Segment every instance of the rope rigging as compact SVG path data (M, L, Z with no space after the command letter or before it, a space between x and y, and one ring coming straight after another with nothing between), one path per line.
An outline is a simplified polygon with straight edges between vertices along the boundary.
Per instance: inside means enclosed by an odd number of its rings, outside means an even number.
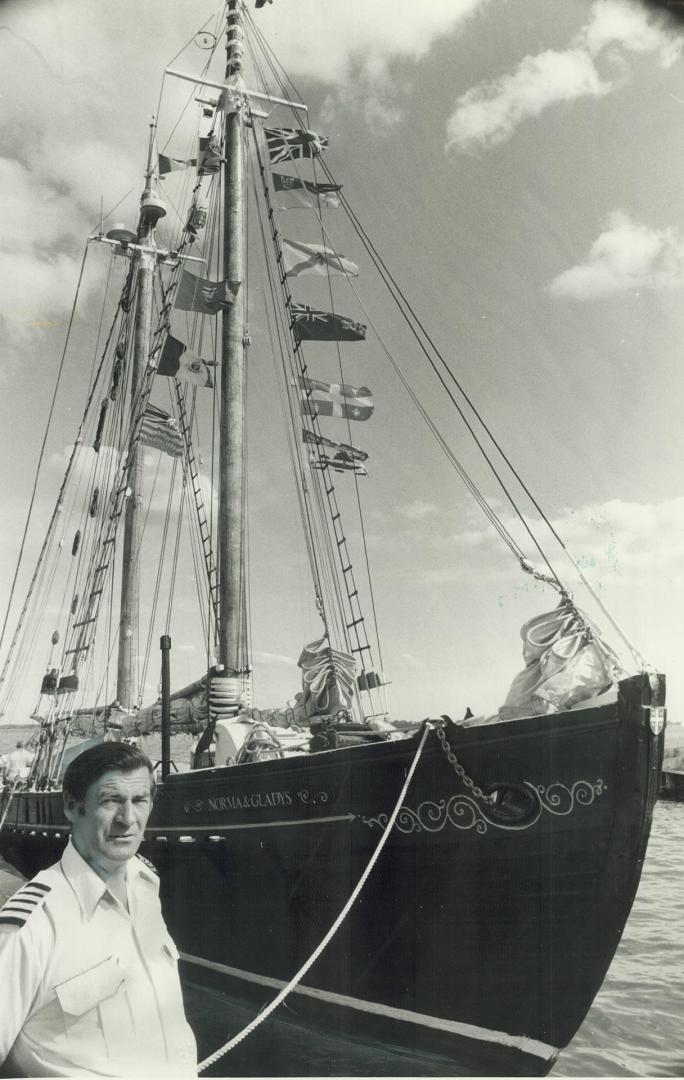
M309 541L311 551L327 551L329 589L324 590L333 598L330 605L323 604L321 614L329 636L331 615L325 611L327 606L334 612L347 608L347 619L337 625L339 639L347 650L359 658L362 672L373 669L372 648L366 634L358 589L344 531L334 485L329 473L329 466L317 449L320 470L312 473L311 483L316 495L317 515L324 543ZM292 449L299 446L302 421L298 388L307 375L307 367L302 347L295 334L292 322L292 300L282 262L283 257L281 239L271 200L267 174L258 140L255 139L256 166L262 186L265 211L260 221L262 239L271 293L271 303L275 313L282 312L279 317L282 329L279 333L284 374L291 391L288 396L291 429L289 437L291 452L299 463L301 451ZM301 492L301 504L308 506L309 487L303 484L300 465L295 472ZM271 269L271 258L263 217L268 220L268 229L275 252L275 268ZM275 276L279 281L283 297L282 309L275 302ZM312 534L315 528L308 509L303 516L304 527ZM317 416L306 417L309 428L320 436ZM314 567L315 580L322 581L321 572ZM358 501L359 518L362 522L361 507ZM256 197L257 208L261 204Z
M3 644L23 556L37 491L41 468L43 463L50 428L61 381L65 361L87 257L88 249L86 243L81 264L73 303L67 328L67 332L53 392L47 420L37 462L28 510L20 544L20 548L11 584L9 597L0 635L0 649Z
M41 692L33 712L45 708L52 723L66 718L95 689L95 710L109 699L109 666L123 622L114 597L115 542L132 488L133 467L155 383L156 368L171 331L171 313L190 244L209 279L222 276L222 179L220 171L202 170L199 157L184 161L198 167L182 176L177 203L165 193L173 213L160 222L160 232L168 241L168 252L156 249L153 300L156 325L146 346L146 365L133 394L134 323L139 294L136 256L123 245L124 260L111 257L88 382L86 406L24 604L0 674L0 712L4 712L28 670L29 654L39 648L39 609L34 598L42 590L61 589L60 644L51 646L47 667L65 681L65 693L41 703ZM278 372L277 386L286 423L286 441L316 606L328 643L354 654L363 673L373 672L375 654L383 665L359 472L353 467L353 493L336 484L316 408L302 408L312 397L307 343L297 334L289 276L284 263L280 214L261 119L245 94L236 107L246 109L242 133L251 188L243 227L246 235L250 214L263 251L262 291L265 299L266 333ZM183 446L180 462L173 462L166 508L152 519L159 532L158 562L150 588L149 620L135 647L142 660L136 694L137 708L142 705L162 591L169 591L163 622L168 633L185 536L199 601L199 616L208 669L218 660L220 645L219 556L212 543L215 524L214 489L217 482L221 397L217 390L221 368L218 321L191 307L173 316L183 327L183 340L216 374L212 393L199 397L178 379L164 381L171 399L167 419L177 424ZM518 523L512 527L466 468L378 329L348 273L345 279L405 393L490 525L526 574L570 597L537 535L544 525L643 667L643 661L591 585L413 307L321 156L311 155L312 169L334 186L347 219L399 311L421 355L473 441ZM242 477L241 549L236 654L241 674L251 672L251 610L249 586L249 536L245 471ZM20 571L86 263L85 248L0 638L4 644ZM297 123L309 123L290 95L297 92L246 11L246 42L255 71L286 100ZM211 117L209 135L201 136L198 118L191 138L215 138L222 146L228 122L220 100L197 112ZM249 248L245 242L246 266L239 297L244 350L249 346ZM321 245L336 253L319 196L310 200ZM109 289L121 284L121 294L99 359ZM345 386L350 365L337 337L334 342L340 385ZM209 226L201 238L179 206L203 213ZM197 93L193 86L163 144L167 148ZM541 570L531 563L515 533L520 528L543 562ZM328 271L326 300L332 319L338 318L337 296ZM341 522L350 504L360 526L347 535ZM360 570L353 567L348 536L362 547ZM159 458L142 529L144 536L160 471ZM210 468L203 470L201 425L212 432L204 443ZM106 644L96 643L95 629L107 617ZM66 518L76 527L73 541L60 526ZM218 34L201 74L205 76L217 48ZM346 413L346 435L353 450L353 425ZM524 513L525 498L538 516L539 524ZM27 647L8 678L18 646ZM165 74L160 87L157 116L164 102ZM117 263L127 267L122 284L118 281ZM180 506L174 533L171 505ZM141 547L127 563L137 568ZM372 613L367 626L361 599ZM287 162L300 180L296 159ZM102 678L95 670L105 658ZM246 434L241 453L247 458Z
M451 371L380 256L343 193L339 191L338 197L350 221L417 341L447 393L451 396L445 379L439 374L429 353L429 346L442 363L475 416L547 525L553 530L550 524L467 394ZM282 96L290 96L290 88L297 97L302 97L297 87L289 77L266 42L261 32L248 13L247 19L251 29L263 52ZM515 512L541 555L558 587L562 585L495 467L474 431L463 411L452 397L453 402ZM328 164L318 155L313 158L314 173L319 166L331 184L337 182ZM502 537L510 535L492 508L488 506L487 515L492 523L497 520L497 531ZM331 243L331 239L325 228L322 218L318 216L324 241ZM367 311L352 281L348 282L368 317ZM479 492L476 499L483 510L487 504L484 496ZM293 116L299 121L303 122L298 110L292 105ZM470 492L475 494L477 487L469 477ZM510 538L509 547L515 552L515 542ZM461 465L459 472L464 479L467 474ZM427 344L421 340L420 333L425 337ZM523 555L516 553L519 562ZM424 419L428 414L423 408ZM407 390L408 381L404 380ZM417 404L417 395L413 399Z
M441 353L370 239L341 190L337 195L354 229L394 300L418 345L461 418L509 503L516 517L546 566L549 573L542 572L529 561L499 516L480 491L429 418L428 414L391 357L392 365L448 458L498 534L514 555L523 571L557 590L563 600L571 596L556 571L530 523L523 513L499 470L477 434L463 407L455 398L448 384L452 383L502 462L536 511L541 521L569 560L581 580L603 613L631 652L634 659L642 670L649 667L586 576L581 566L562 539L521 475ZM265 58L270 71L283 97L290 97L290 89L298 98L302 96L277 59L250 15L246 12L247 23ZM335 184L335 178L329 166L320 156L313 156L314 173L319 166L330 182ZM292 114L300 124L307 120L293 103ZM358 294L351 279L349 283L358 300ZM321 220L323 235L328 239ZM390 355L383 341L383 350Z

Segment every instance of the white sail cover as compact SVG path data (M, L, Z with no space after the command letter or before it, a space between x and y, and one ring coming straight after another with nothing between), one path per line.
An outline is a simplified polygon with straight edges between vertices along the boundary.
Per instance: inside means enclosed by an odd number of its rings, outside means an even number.
M302 689L288 705L278 708L265 708L247 707L241 709L239 717L281 727L307 727L311 718L326 716L334 717L341 711L351 707L354 690L356 662L353 656L330 647L327 638L323 637L305 646L298 660L298 665L302 670Z
M615 679L618 660L614 653L601 639L594 624L569 601L564 601L554 610L534 618L522 626L523 654L526 666L514 679L505 702L499 709L499 717L505 720L560 711L569 708L610 688Z
M334 715L342 709L350 709L352 701L356 665L353 655L331 648L326 636L305 646L298 660L298 665L302 670L302 681L304 696L304 705L308 716L323 715Z

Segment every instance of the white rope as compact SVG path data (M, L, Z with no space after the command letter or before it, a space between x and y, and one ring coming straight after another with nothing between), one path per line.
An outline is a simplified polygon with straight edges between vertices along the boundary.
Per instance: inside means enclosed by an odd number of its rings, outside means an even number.
M18 776L14 780L13 785L9 794L7 803L4 809L0 823L0 830L3 828L13 797L20 780Z
M289 982L260 1014L241 1031L223 1046L198 1065L199 1074L235 1047L274 1011L297 985L321 954L341 925L356 900L382 851L396 820L422 753L431 725L426 722L422 737L393 811L378 844L354 890L338 916L316 949Z

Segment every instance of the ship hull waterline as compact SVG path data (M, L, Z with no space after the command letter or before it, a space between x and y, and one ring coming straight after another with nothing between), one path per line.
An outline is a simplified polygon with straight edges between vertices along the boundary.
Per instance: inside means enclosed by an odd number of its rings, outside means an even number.
M622 681L615 704L470 728L448 725L448 741L471 778L483 789L513 795L516 810L489 809L456 774L434 730L430 733L400 813L378 861L346 920L289 999L298 1015L337 1033L371 1034L393 1044L445 1054L472 1075L544 1075L578 1029L606 975L636 893L660 781L663 747L662 724L651 724L652 706L662 704L665 680L643 675ZM242 987L259 1001L271 1000L315 950L355 887L379 841L417 749L419 734L406 739L234 767L173 774L159 788L142 851L158 869L165 917L192 979ZM0 836L0 853L28 876L57 859L68 835L59 792L28 792L14 793Z

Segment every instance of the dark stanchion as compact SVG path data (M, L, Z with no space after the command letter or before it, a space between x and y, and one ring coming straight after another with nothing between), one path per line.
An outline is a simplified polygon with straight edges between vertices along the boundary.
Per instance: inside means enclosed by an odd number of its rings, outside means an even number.
M170 739L171 719L170 696L170 661L171 639L169 635L162 635L160 639L160 646L162 655L161 672L161 751L162 779L164 780L168 777L170 770Z

